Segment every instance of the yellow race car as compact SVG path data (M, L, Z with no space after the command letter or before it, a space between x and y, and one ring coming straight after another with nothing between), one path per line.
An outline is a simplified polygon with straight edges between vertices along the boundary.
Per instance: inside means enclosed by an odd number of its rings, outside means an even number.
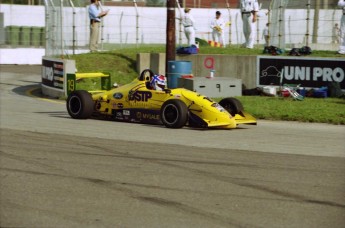
M257 124L256 119L252 116L244 111L241 102L234 98L224 98L218 103L205 96L183 88L154 90L150 87L150 83L155 75L151 70L147 69L141 73L139 77L128 84L100 93L92 94L84 90L75 90L68 96L66 105L69 115L73 118L77 119L98 118L104 119L104 117L120 121L155 124L163 124L169 128L180 128L187 126L198 128L222 128L227 129L232 128L236 128L238 124Z

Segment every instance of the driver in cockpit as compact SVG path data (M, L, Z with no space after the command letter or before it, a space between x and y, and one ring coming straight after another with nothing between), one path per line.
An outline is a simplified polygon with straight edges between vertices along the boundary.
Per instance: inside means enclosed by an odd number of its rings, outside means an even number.
M165 89L166 85L166 77L162 75L154 75L151 80L150 82L150 86L153 90L162 91Z

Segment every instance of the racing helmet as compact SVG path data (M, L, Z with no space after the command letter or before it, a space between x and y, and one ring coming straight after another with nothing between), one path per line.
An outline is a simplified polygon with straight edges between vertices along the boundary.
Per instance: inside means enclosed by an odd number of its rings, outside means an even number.
M150 83L151 87L155 90L161 90L165 89L166 83L166 77L163 75L154 75L152 78L152 79Z

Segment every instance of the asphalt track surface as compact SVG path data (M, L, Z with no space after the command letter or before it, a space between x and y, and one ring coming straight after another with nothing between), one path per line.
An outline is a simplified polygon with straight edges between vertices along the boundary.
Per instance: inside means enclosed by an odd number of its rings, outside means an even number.
M259 121L258 126L243 126L239 129L229 130L197 130L185 128L174 130L158 126L95 120L74 120L69 117L63 102L37 97L40 78L40 68L36 66L1 66L0 87L0 170L0 227L345 227L345 127L323 124L313 124L290 122Z

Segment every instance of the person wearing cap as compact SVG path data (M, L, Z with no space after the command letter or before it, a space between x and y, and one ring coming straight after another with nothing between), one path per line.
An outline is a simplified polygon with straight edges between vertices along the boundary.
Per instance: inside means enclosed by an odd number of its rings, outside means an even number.
M345 0L339 0L338 2L338 6L341 7L342 7L342 15L340 25L340 44L338 53L341 54L345 54Z
M211 25L210 26L212 30L212 37L214 42L219 42L224 48L225 46L225 40L224 35L225 23L223 19L221 17L221 13L220 11L216 11L216 17L211 21Z
M190 13L191 8L185 8L184 13L185 11L185 13L182 19L182 24L184 27L184 29L185 35L188 41L188 45L191 46L191 45L195 45L195 21L193 17Z
M99 34L101 18L107 15L108 11L101 11L100 5L100 1L98 0L91 0L91 3L88 10L89 14L90 22L90 40L89 47L91 52L97 52L98 48Z
M243 27L243 31L245 39L245 43L241 46L252 49L254 46L255 35L256 29L257 14L259 10L259 5L257 1L258 0L240 0L240 8L242 16Z

